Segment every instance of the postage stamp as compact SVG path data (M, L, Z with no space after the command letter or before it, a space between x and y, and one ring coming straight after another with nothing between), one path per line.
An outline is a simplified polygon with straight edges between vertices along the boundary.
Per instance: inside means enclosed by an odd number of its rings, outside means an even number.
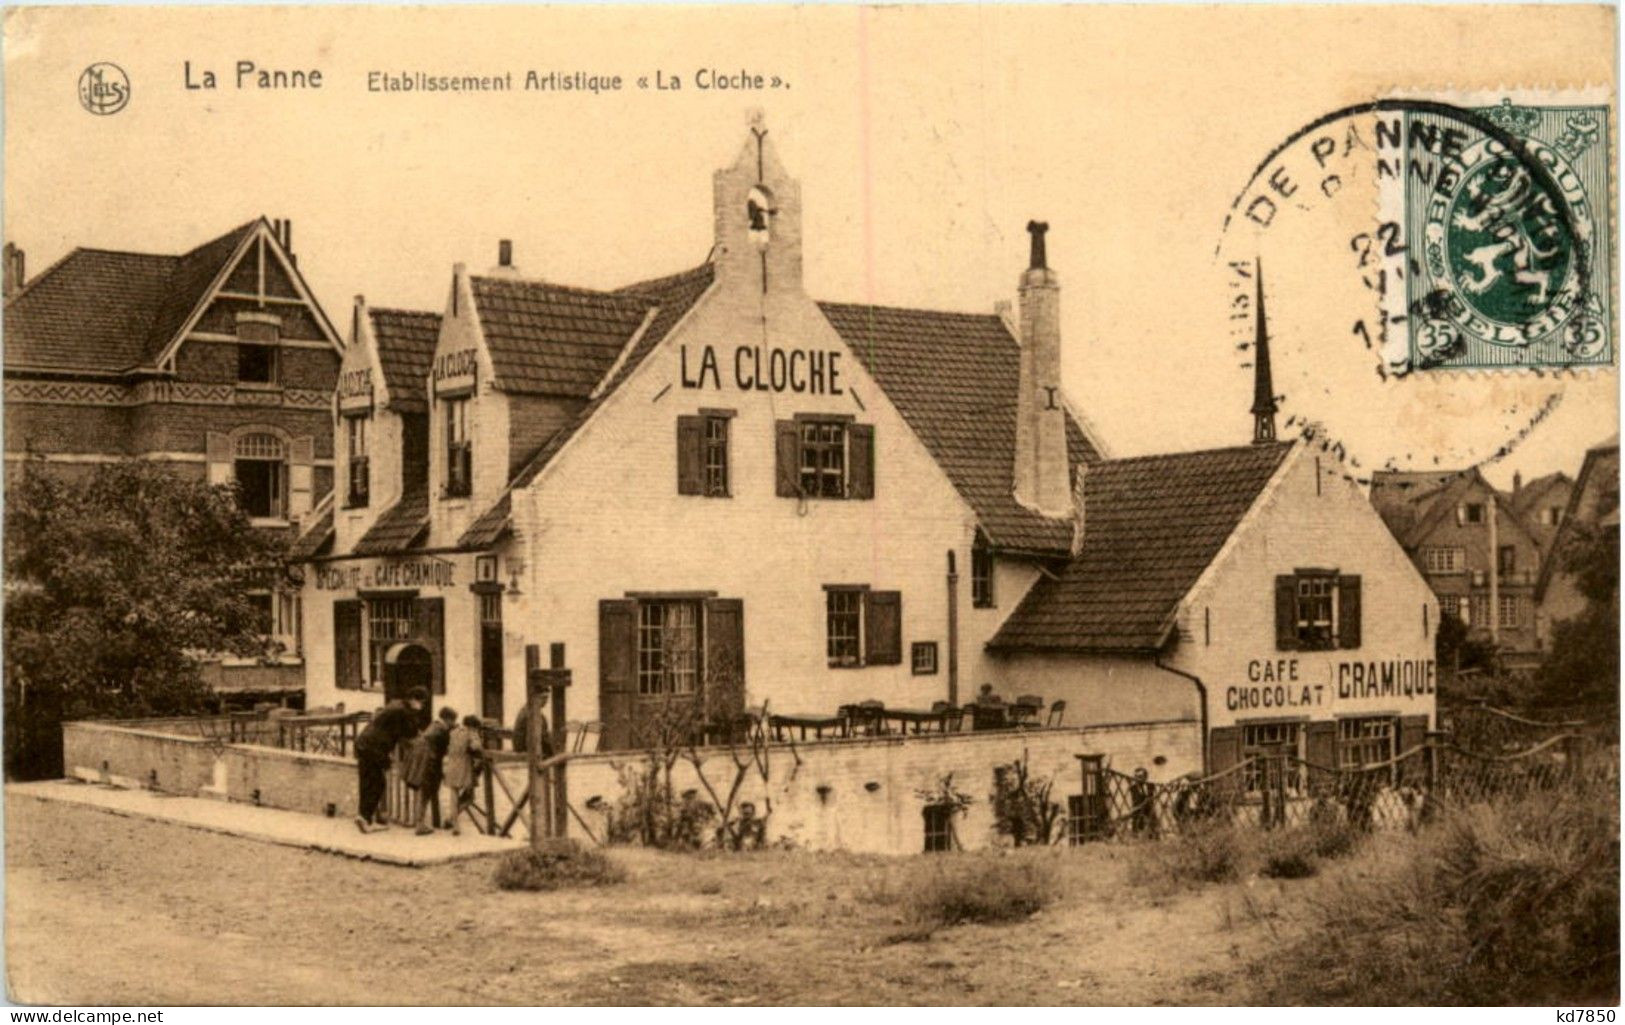
M1614 355L1612 225L1608 203L1610 136L1606 104L1544 101L1538 96L1503 95L1487 104L1482 96L1449 98L1457 110L1405 109L1403 135L1436 155L1434 175L1400 174L1385 180L1384 206L1397 202L1407 258L1402 289L1393 289L1388 300L1403 299L1406 346L1409 365L1416 370L1528 367L1561 368L1612 364Z

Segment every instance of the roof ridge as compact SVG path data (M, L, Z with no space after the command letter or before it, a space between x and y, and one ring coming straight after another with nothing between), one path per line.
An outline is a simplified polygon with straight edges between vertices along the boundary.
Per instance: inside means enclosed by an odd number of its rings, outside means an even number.
M540 279L522 278L512 278L488 275L470 275L470 282L488 282L498 284L539 288L561 293L616 300L629 304L650 302L650 297L639 293L630 293L613 290L594 289L584 286L565 285Z
M1295 442L1288 440L1260 444L1247 443L1209 448L1157 453L1100 460L1091 468L1091 472L1102 467L1119 465L1136 462L1150 462L1234 452L1258 450L1258 451L1283 450L1291 447Z
M614 289L617 294L626 294L641 295L667 291L700 276L704 272L714 267L714 263L709 253L707 258L699 264L673 273L639 281Z
M983 312L937 309L929 307L903 306L875 303L828 300L813 300L821 307L840 307L852 309L867 309L901 313L924 314L985 320L999 320L1002 324L1002 318L997 311Z

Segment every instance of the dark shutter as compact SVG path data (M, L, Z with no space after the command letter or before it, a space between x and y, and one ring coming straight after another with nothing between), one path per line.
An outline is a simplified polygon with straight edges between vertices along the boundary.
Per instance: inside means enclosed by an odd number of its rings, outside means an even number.
M1306 726L1306 760L1316 767L1327 769L1337 768L1337 735L1338 725L1335 720L1309 722Z
M869 591L865 593L866 646L865 663L872 665L892 665L901 663L901 592L891 591Z
M855 423L849 427L849 497L853 499L872 499L874 495L874 468L875 462L874 439L874 429L872 425Z
M636 648L637 604L635 600L601 600L599 641L601 750L622 750L631 746L632 708L636 685Z
M1339 643L1342 648L1358 648L1361 644L1361 578L1357 575L1342 575L1338 581L1339 609L1338 621Z
M1296 650L1298 646L1296 626L1296 578L1291 575L1280 575L1275 578L1275 605L1276 641L1278 650Z
M1239 763L1241 750L1241 727L1232 726L1211 729L1209 733L1209 756L1208 775L1216 775L1232 768Z
M418 598L413 602L413 639L424 647L431 655L433 668L432 691L434 695L445 695L446 689L443 598Z
M795 421L780 420L775 425L776 473L776 494L780 497L796 497L800 495L800 451L798 426Z
M743 711L745 704L745 670L743 641L742 600L715 598L705 601L706 685L706 711L711 718L734 715Z
M340 600L333 603L334 666L336 687L348 689L360 689L363 685L363 658L362 651L361 602L357 600Z
M683 495L700 495L704 493L703 455L704 419L699 416L678 416L677 421L677 460L678 494Z
M1400 756L1425 743L1430 718L1425 714L1400 716L1398 720L1395 757ZM1399 768L1399 779L1401 783L1421 783L1424 779L1426 762L1423 755L1418 754L1401 762Z

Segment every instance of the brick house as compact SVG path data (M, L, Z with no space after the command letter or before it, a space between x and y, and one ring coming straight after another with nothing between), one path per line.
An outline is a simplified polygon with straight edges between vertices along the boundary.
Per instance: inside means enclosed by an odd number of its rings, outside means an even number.
M1534 595L1544 551L1536 531L1519 514L1512 498L1491 485L1476 468L1459 471L1373 473L1370 500L1438 595L1442 614L1459 617L1475 639L1494 643L1508 666L1529 666L1539 661L1542 641L1536 623Z
M688 270L606 291L562 286L522 276L506 243L485 275L455 267L429 362L413 356L427 411L427 460L385 454L406 433L387 425L390 361L361 368L388 329L360 306L335 417L367 417L365 459L412 468L395 501L374 493L363 511L341 507L301 541L309 559L303 600L312 704L375 705L407 680L427 683L457 710L507 720L523 700L527 648L561 644L577 684L566 694L569 719L599 724L601 750L632 746L669 696L699 694L716 713L765 704L778 713L823 714L869 698L903 710L969 702L984 684L1011 698L1029 692L1067 701L1066 724L1122 726L1123 752L1161 779L1202 768L1198 727L1209 711L1187 674L1207 673L1218 697L1211 724L1241 737L1240 719L1367 718L1390 749L1431 712L1431 596L1366 502L1325 483L1303 447L1277 443L1143 460L1114 460L1060 392L1059 286L1036 223L1017 308L979 314L814 301L802 290L801 186L784 171L765 130L755 125L736 162L713 176L715 239L708 259ZM1115 605L1138 639L1131 652L1099 649L1045 664L992 641L1028 597L1118 542L1079 524L1077 484L1098 525L1146 498L1167 511L1223 508L1191 549L1170 534L1141 535L1140 552L1177 548L1178 578L1159 581L1154 610ZM1279 576L1314 568L1301 617L1312 637L1287 673L1311 690L1312 711L1277 694L1276 624ZM1125 595L1138 587L1132 562L1080 586ZM1341 616L1337 646L1321 645L1324 614ZM1211 662L1173 652L1204 635ZM344 482L356 457L341 443L336 468ZM1175 619L1179 629L1143 630L1144 616ZM1191 742L1160 750L1151 737L1186 736ZM1293 517L1308 517L1318 529L1294 532ZM412 315L424 338L434 314Z
M1543 642L1549 641L1551 628L1558 622L1576 617L1584 611L1586 604L1571 575L1561 566L1563 547L1578 526L1583 525L1617 529L1619 522L1619 499L1620 477L1619 440L1617 434L1587 450L1579 474L1572 487L1550 547L1551 556L1542 565L1536 588L1538 622Z
M300 529L332 484L332 408L342 344L296 266L289 224L257 218L178 256L79 247L32 279L25 279L22 251L6 246L5 377L6 472L76 473L97 464L132 458L156 462L177 475L234 485L255 526L288 535ZM303 685L297 592L268 585L254 596L263 604L267 631L283 643L284 655L270 662L229 659L208 664L205 675L218 690L270 695L296 693Z

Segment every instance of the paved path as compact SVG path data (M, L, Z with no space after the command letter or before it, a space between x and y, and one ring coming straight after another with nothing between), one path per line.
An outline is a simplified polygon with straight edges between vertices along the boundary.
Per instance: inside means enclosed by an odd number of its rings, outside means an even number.
M399 827L363 835L349 818L332 818L204 798L168 796L153 791L129 789L66 780L6 785L7 800L24 797L82 805L119 815L150 819L265 842L406 866L427 866L493 854L525 846L522 840L487 836L469 830L458 838L443 830L429 836L416 836L411 829Z

